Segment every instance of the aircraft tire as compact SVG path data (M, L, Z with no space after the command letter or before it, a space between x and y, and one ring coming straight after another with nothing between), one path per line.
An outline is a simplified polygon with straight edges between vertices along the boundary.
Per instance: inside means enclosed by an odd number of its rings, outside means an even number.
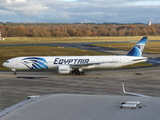
M85 72L81 71L83 72L77 72L76 75L85 75Z
M83 75L87 74L83 71L82 74Z
M72 73L76 73L75 69L74 71L73 69Z
M13 71L13 75L16 75L18 73L14 72Z
M80 72L76 72L76 75L80 75Z
M81 71L75 71L76 75L85 75L85 72L83 71L79 72Z
M82 75L84 73L80 72L79 71L79 75Z

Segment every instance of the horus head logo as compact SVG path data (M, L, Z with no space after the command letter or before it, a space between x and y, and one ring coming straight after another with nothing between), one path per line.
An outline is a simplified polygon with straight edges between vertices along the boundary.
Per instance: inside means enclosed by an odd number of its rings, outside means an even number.
M47 62L44 58L36 57L27 57L29 58L25 58L20 61L30 69L48 69Z
M139 44L135 46L140 49L142 52L143 50L145 45L141 44Z

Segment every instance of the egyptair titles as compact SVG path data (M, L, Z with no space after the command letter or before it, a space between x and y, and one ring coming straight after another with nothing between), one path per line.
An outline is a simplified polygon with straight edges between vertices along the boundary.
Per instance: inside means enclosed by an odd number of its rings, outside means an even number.
M89 59L67 59L55 58L54 62L52 63L55 64L85 64L89 63Z

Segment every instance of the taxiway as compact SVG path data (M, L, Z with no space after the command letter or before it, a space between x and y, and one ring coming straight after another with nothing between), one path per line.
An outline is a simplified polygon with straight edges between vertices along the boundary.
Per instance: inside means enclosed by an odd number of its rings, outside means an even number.
M124 95L122 91L122 86L120 84L125 83L126 92L127 91L133 92L146 95L160 97L160 75L159 77L160 70L160 66L155 66L157 67L138 68L130 69L121 69L99 70L90 70L85 72L88 73L84 76L79 76L72 74L66 75L62 75L55 73L57 72L49 71L41 71L37 72L29 71L19 71L17 75L12 75L12 72L7 71L5 72L1 71L0 74L0 109L2 110L13 105L22 101L26 100L27 96L34 95L56 94L60 93L77 94L86 94L109 95Z

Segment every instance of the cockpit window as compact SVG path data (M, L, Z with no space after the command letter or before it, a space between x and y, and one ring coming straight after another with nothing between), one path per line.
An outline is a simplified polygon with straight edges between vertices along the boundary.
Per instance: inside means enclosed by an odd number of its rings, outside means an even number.
M9 61L6 61L6 63L9 63Z

